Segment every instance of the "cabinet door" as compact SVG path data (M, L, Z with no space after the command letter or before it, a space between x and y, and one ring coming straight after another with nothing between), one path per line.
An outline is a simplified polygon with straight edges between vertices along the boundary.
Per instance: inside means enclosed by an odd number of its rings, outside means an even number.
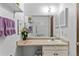
M68 56L68 52L66 51L44 51L43 54L43 56Z
M42 51L43 51L43 55L46 56L68 56L68 47L66 46L43 46Z
M49 51L47 50L52 51L66 51L67 50L68 52L68 46L43 46L43 51Z
M68 52L66 51L55 51L54 55L55 53L55 56L68 56Z
M54 56L55 51L44 51L43 54L43 56Z

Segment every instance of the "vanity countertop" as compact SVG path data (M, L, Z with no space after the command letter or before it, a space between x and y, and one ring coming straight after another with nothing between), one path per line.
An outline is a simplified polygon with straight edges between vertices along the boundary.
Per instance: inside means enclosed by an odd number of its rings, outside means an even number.
M55 39L56 40L52 40L49 38L29 38L26 40L20 40L16 42L16 45L19 46L38 46L42 45L40 46L45 45L68 45L68 42L63 40L59 40Z

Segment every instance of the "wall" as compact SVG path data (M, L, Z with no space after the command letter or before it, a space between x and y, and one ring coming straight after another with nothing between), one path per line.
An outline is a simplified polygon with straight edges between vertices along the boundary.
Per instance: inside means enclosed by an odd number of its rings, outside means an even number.
M15 35L4 37L0 37L0 56L4 56L15 55L19 54L20 55L21 51L20 53L21 48L19 46L17 49L16 44L16 42L19 38L20 40L20 36L16 34L13 34ZM16 18L13 18L13 14L14 16L13 12L10 11L5 8L3 8L5 7L0 5L0 16L3 16L14 20L16 24L15 23L16 27L16 33L17 31L17 21L16 23L18 17L20 19L19 17L23 15L20 14L14 17Z
M76 4L74 3L69 3L65 4L61 4L60 7L59 11L61 12L64 8L68 8L68 26L65 28L60 28L60 37L66 38L66 40L69 40L69 45L70 43L69 48L69 55L74 56L76 55L76 30L77 24L76 26L77 22L77 19L76 14L77 16L76 11Z
M24 6L24 13L26 16L35 15L53 15L57 13L58 13L59 4L57 3L25 3ZM49 9L47 8L52 7L54 6L56 8L56 12L50 13L52 12L48 12Z

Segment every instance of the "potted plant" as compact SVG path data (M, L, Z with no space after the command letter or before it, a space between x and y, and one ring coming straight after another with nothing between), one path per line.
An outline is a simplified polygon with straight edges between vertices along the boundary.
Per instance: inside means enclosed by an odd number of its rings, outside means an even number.
M26 40L28 36L28 32L29 33L27 28L23 28L23 31L21 33L22 39L25 40Z

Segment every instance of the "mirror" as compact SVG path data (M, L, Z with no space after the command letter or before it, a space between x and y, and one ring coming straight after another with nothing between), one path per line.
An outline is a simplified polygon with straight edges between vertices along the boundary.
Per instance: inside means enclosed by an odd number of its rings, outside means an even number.
M67 20L68 16L67 18L68 11L67 7L66 9L62 10L62 12L57 15L52 15L54 16L49 15L51 16L37 15L32 16L34 15L30 16L27 17L28 22L27 20L28 23L29 24L27 24L30 31L29 36L32 37L59 37L64 35L65 34L64 31L62 31L64 27L65 29L67 27L68 19ZM64 34L63 35L63 33L64 33ZM66 36L67 35L65 35L65 36Z

